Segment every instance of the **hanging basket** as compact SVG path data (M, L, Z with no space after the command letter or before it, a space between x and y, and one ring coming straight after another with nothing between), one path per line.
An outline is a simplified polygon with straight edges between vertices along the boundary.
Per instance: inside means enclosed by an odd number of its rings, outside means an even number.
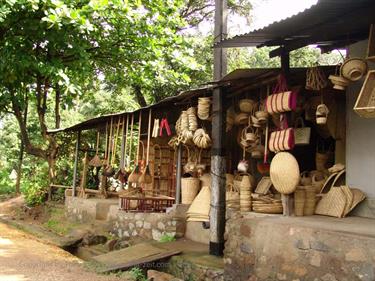
M241 99L239 102L239 107L241 111L242 112L249 113L253 112L254 109L256 105L256 102L254 100L250 99Z
M191 204L198 193L199 192L200 184L200 180L197 178L192 177L188 178L182 178L181 181L181 190L182 200L182 204Z

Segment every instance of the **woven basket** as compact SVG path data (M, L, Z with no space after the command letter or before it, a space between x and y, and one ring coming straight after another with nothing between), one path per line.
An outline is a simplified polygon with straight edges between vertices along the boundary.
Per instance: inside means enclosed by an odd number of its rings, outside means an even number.
M253 112L254 109L256 105L256 102L254 100L248 99L241 99L239 102L239 107L242 112L249 113Z
M315 214L331 216L340 218L343 217L346 205L346 200L347 202L346 196L344 192L341 187L332 187L328 193L324 195L317 205L316 207Z
M238 125L246 125L248 122L249 115L246 113L242 113L244 112L236 114L234 121L235 124Z
M294 156L287 152L278 152L272 160L270 168L270 177L274 187L279 192L283 194L289 194L294 192L296 188L300 181L300 173L298 163Z
M238 209L240 206L240 193L238 189L235 189L233 184L227 184L226 199L226 204L227 208L229 208Z
M303 216L304 214L304 209L306 193L304 189L296 189L294 193L294 214L297 216Z
M310 143L311 129L310 127L306 127L302 118L300 117L301 118L297 118L294 130L294 133L295 145L307 145Z
M353 199L352 204L349 211L346 215L352 211L356 206L366 198L364 194L361 190L355 188L351 188L351 191L353 195Z
M191 204L198 193L199 192L200 184L200 180L197 178L191 177L189 178L182 178L181 181L181 188L182 204Z
M207 186L203 186L199 193L195 198L192 203L187 212L188 221L208 221L209 219L210 205L210 200L211 192L209 187Z
M305 202L303 212L305 216L310 216L314 214L315 213L316 199L316 193L314 188L310 186L311 187L307 187L305 191Z

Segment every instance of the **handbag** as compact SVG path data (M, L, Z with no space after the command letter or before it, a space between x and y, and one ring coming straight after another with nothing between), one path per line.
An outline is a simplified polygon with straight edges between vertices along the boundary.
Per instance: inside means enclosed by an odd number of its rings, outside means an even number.
M285 116L281 115L280 117L281 121L280 123L282 127L278 130L271 133L269 141L269 150L273 152L276 152L289 150L293 149L295 144L294 135L294 128L288 128L288 125Z
M305 127L304 121L303 121L302 117L300 117L296 119L294 131L294 137L295 145L308 145L310 142L311 132L311 128L309 127Z
M297 91L288 91L285 78L283 75L280 75L277 83L271 95L267 97L266 102L266 109L268 113L272 114L285 112L290 111L294 111L297 106Z

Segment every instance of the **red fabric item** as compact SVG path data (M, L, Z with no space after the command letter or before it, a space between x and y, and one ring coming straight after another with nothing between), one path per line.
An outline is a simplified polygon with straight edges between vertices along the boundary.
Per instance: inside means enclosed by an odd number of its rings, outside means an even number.
M161 120L159 132L159 136L162 137L163 135L163 127L166 130L167 136L171 136L171 130L168 122L166 118L164 118Z

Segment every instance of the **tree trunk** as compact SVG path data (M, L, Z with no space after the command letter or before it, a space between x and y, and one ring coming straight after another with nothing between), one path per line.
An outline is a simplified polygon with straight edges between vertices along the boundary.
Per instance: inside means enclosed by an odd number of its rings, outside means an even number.
M61 121L60 110L60 88L58 84L57 84L55 88L55 128L58 129L60 128Z
M48 201L52 200L52 189L51 185L54 183L56 176L56 172L55 168L56 164L56 158L49 156L47 162L48 160L48 180L49 184L48 191ZM53 155L53 154L54 153L50 154Z
M20 149L19 160L17 168L17 172L16 185L15 190L16 188L16 194L19 195L20 193L20 189L22 173L22 169L24 154L24 148L25 148L23 139L21 136ZM28 103L28 97L26 93L25 98L25 103L24 116L23 120L26 125L27 123Z
M141 88L139 85L133 85L133 88L136 99L138 103L141 107L146 107L147 105L147 103L144 96L143 96Z

